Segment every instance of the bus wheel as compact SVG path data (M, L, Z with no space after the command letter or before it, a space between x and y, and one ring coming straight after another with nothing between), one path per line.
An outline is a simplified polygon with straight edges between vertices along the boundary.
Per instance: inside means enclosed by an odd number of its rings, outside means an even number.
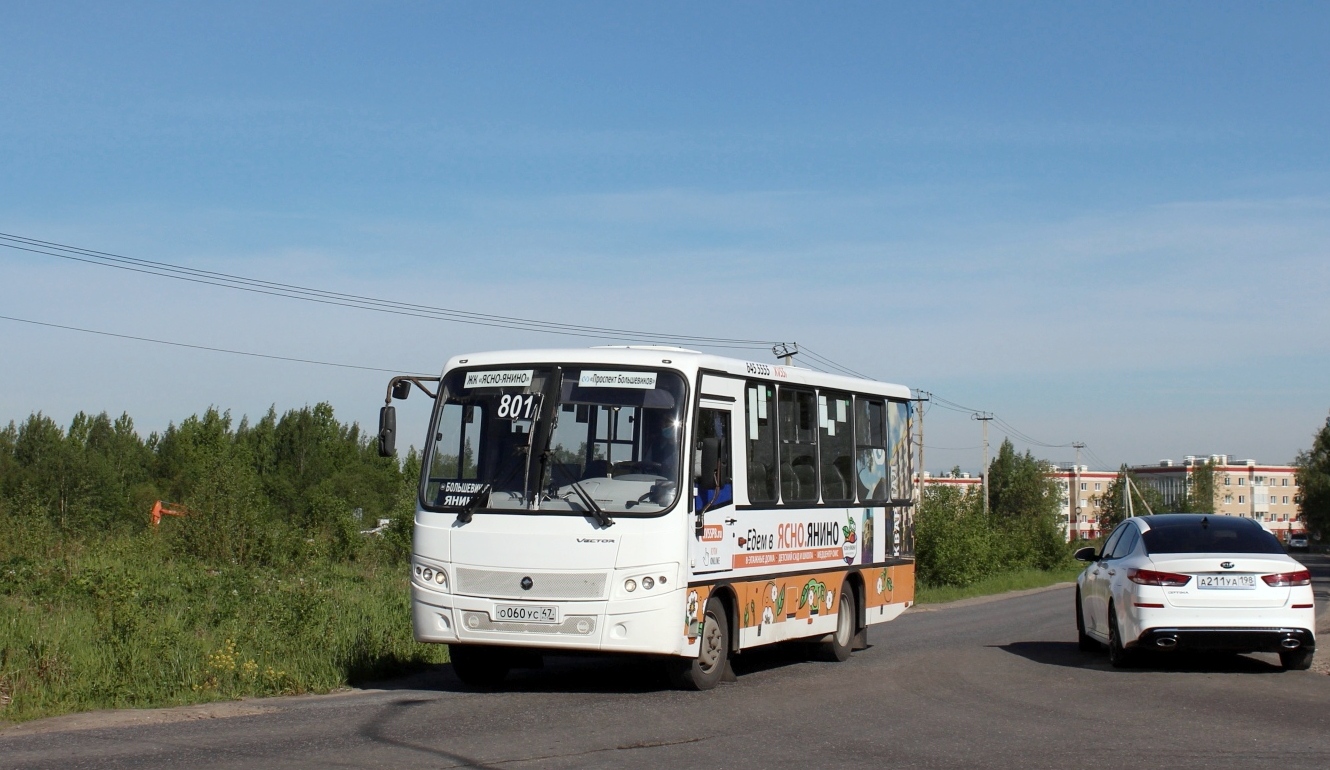
M838 602L836 629L830 640L822 644L821 655L824 659L835 662L843 662L851 656L857 622L854 588L847 582L842 588Z
M707 601L699 642L700 649L697 658L677 661L673 671L675 684L682 689L701 690L712 689L723 680L729 665L728 657L730 645L730 635L728 617L723 602L713 597Z
M504 650L492 647L464 645L450 645L449 654L455 674L463 683L473 687L484 688L492 688L503 682L510 669L510 659Z

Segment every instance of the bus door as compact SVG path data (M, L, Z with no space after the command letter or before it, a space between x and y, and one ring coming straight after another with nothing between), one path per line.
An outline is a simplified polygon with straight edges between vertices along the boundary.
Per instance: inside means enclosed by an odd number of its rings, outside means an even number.
M742 423L743 380L703 374L693 436L692 479L692 525L690 535L690 559L693 574L728 572L732 569L733 555L737 538L734 493L736 485L732 428Z

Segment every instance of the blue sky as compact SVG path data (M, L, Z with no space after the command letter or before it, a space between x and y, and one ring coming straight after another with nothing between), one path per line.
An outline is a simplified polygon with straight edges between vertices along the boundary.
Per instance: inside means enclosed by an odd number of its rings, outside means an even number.
M266 3L228 5L52 3L0 7L0 232L260 278L477 311L685 334L798 341L847 366L989 411L1050 445L1082 440L1105 465L1215 452L1284 463L1306 446L1330 409L1330 143L1330 6L1311 3L730 4ZM385 316L235 293L0 249L0 314L172 341L429 372L455 352L591 342ZM0 321L0 419L42 410L65 423L77 409L127 411L148 431L215 403L241 414L331 400L343 417L372 423L383 389L382 375L192 352ZM979 466L978 424L940 408L928 414L929 469ZM1071 449L1033 447L1052 461L1072 460Z

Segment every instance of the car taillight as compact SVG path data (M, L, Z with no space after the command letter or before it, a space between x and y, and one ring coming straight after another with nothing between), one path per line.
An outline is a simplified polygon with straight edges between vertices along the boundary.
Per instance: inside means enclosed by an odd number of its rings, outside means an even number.
M1176 587L1186 585L1190 580L1192 576L1183 574L1133 568L1128 570L1128 579L1138 584L1146 585Z
M1294 572L1265 575L1261 577L1267 585L1274 587L1301 586L1310 585L1311 577L1309 570L1302 570Z

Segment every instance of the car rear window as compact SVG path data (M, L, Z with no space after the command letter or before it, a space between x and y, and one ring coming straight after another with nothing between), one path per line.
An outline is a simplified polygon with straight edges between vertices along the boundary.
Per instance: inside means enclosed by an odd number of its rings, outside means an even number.
M1211 516L1200 520L1189 518L1177 521L1154 521L1143 537L1148 553L1283 553L1283 548L1275 537L1250 521L1219 516Z

